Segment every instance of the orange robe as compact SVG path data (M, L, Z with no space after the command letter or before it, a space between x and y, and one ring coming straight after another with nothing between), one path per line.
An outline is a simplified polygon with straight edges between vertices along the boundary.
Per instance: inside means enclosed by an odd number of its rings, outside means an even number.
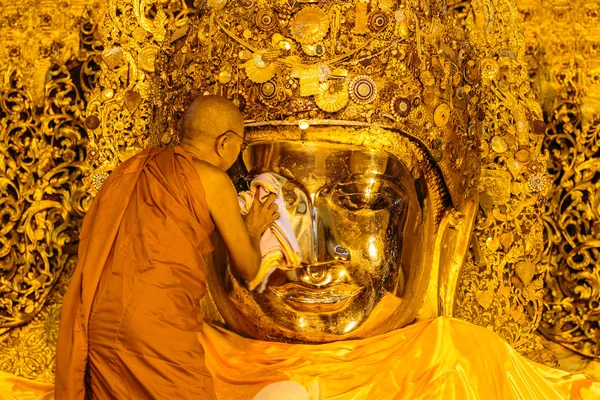
M203 316L199 304L206 291L206 268L203 256L213 250L210 237L214 229L209 213L202 184L189 156L178 146L174 149L147 149L128 160L116 169L102 186L83 222L79 247L79 262L64 300L57 349L55 398L59 400L108 399L209 399L214 397L212 378L204 363L204 352L196 336L203 328Z

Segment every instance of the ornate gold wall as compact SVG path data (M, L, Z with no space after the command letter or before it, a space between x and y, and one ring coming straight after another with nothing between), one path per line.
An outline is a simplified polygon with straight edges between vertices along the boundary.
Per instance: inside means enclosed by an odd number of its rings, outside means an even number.
M137 0L102 2L82 0L24 2L17 6L10 0L0 0L0 60L8 60L0 65L0 205L0 266L2 273L0 280L0 369L27 377L52 382L54 355L61 299L76 259L77 227L96 189L116 163L148 144L155 57L167 31L167 23L177 26L189 10L182 1L151 1ZM600 131L600 69L599 2L518 2L519 18L523 18L529 74L547 123L545 146L549 151L548 173L555 178L546 203L546 248L540 272L529 264L518 264L505 277L489 278L493 272L472 259L465 272L470 285L463 290L460 317L497 329L499 306L493 305L487 293L495 288L477 283L503 279L512 282L520 306L508 306L514 330L529 325L528 333L538 325L542 307L540 330L548 337L590 356L599 356L597 314L600 307L600 278L595 267L600 257L599 141ZM483 257L499 257L494 249L510 248L516 237L488 235L494 224L480 218L477 230L491 241L483 241ZM505 33L497 32L498 40L488 45L490 56L506 43L519 42L509 34L516 20L509 20ZM536 346L530 334L511 340L510 329L502 335L531 356ZM473 8L496 7L499 16L513 3L477 1ZM543 302L539 295L542 280L533 278L543 273L544 265L550 265ZM470 12L470 2L448 2L457 14ZM541 232L523 232L541 238Z
M546 203L545 227L547 239L545 257L549 265L544 302L544 314L539 329L545 336L587 356L600 357L600 332L598 323L600 313L600 1L526 1L520 0L518 6L524 21L528 61L531 79L543 108L547 126L545 146L549 155L548 171L554 181Z
M60 313L59 304L70 273L76 262L76 246L79 224L91 198L83 187L82 178L87 172L86 155L87 134L83 126L82 113L97 70L97 55L99 42L95 36L96 27L103 12L97 5L87 1L35 1L25 2L1 1L0 6L0 77L2 84L0 90L0 259L1 278L0 321L0 369L21 375L51 381L53 373L54 346Z

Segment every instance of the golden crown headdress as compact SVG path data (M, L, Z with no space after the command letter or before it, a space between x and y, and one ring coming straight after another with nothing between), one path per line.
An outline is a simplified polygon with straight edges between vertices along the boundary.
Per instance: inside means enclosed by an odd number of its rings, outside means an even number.
M445 8L434 2L417 2L409 6L403 1L356 2L352 1L234 1L215 0L204 3L188 23L174 30L157 61L159 68L155 112L154 135L166 143L176 136L183 111L192 99L203 94L218 94L232 99L247 117L247 127L259 127L263 130L284 126L340 126L371 129L371 139L376 142L378 131L392 131L408 139L439 172L455 206L459 207L463 201L473 194L480 157L477 148L478 119L476 111L480 70L473 59L463 29L455 29L446 21Z

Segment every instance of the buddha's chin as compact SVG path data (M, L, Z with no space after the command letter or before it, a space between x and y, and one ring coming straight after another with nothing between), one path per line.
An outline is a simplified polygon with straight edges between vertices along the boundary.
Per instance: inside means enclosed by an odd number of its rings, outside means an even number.
M366 307L367 299L365 298L368 292L365 288L339 285L329 287L320 291L303 287L288 286L286 287L271 287L260 295L255 296L255 300L263 311L271 310L266 313L268 317L260 322L270 325L274 331L279 331L273 336L278 336L279 340L318 343L334 341L349 338L355 331L360 330L362 324L368 317L371 310Z

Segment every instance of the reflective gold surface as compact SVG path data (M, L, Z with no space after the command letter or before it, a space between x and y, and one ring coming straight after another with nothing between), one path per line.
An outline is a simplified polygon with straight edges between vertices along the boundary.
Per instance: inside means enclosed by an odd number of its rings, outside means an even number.
M270 277L266 290L262 293L248 291L238 278L233 276L224 264L216 265L217 281L223 284L220 290L213 287L212 296L224 317L238 312L243 318L226 318L226 322L239 332L262 338L316 342L371 335L405 325L414 319L423 301L430 271L434 237L430 235L435 219L423 172L416 167L410 172L395 156L361 147L319 142L276 141L253 143L244 154L245 165L249 172L238 181L239 186L259 173L270 172L286 178L283 193L294 232L300 245L302 267L291 271L280 269Z
M403 326L415 321L453 313L454 293L470 239L476 204L475 200L459 214L451 210L446 189L435 176L440 173L418 143L397 132L384 129L314 126L302 130L293 126L276 128L247 129L246 138L251 144L244 154L242 167L238 167L234 178L241 190L257 173L273 172L287 180L283 192L302 255L302 268L290 271L286 267L272 275L264 292L249 292L240 280L229 272L224 247L217 241L216 250L209 258L211 296L204 301L208 319L216 323L225 323L242 334L263 339L302 342L327 342L346 338L369 337ZM378 137L378 141L364 142L368 137Z

